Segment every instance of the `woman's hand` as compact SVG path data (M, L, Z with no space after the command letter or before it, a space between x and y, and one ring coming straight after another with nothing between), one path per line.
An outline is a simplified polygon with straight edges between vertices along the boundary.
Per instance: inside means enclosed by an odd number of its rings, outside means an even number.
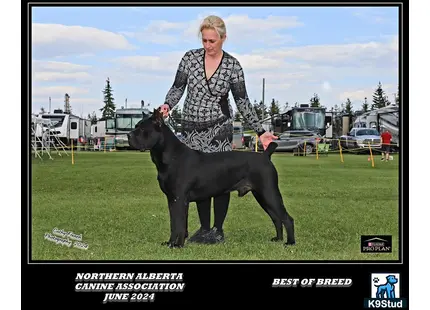
M260 140L263 146L264 151L272 141L278 139L278 137L267 131L259 137Z
M170 110L170 108L168 104L164 104L160 106L159 109L163 114L164 117L167 117Z

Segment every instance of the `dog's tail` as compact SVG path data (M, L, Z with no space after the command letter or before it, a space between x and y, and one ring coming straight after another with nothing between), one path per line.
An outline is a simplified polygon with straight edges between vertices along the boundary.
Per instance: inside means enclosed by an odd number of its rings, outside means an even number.
M270 160L271 158L271 156L275 150L277 148L278 144L274 142L271 142L266 149L267 150L264 150L263 154L265 154Z

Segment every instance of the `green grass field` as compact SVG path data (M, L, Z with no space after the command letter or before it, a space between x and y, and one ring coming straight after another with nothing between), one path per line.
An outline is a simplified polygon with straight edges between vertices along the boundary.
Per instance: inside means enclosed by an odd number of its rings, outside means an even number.
M336 153L320 157L297 157L290 154L276 153L271 157L278 170L280 187L286 207L295 220L296 246L284 248L283 243L269 242L276 232L271 220L254 199L251 193L241 198L233 191L229 211L224 226L226 238L225 244L211 245L187 244L183 249L170 249L159 244L168 239L170 231L168 210L165 198L158 185L155 168L150 160L149 153L132 152L84 153L75 153L75 164L71 165L71 157L53 155L54 160L32 159L32 193L31 252L33 260L327 260L398 260L398 157L389 162L380 162L379 156L375 158L375 168L371 167L366 155L354 155L344 154L344 164ZM360 253L360 235L393 235L393 252L380 254ZM82 241L89 245L87 250L57 244L44 238L45 233L52 233L54 227L82 235ZM199 226L195 203L191 203L189 213L189 230L191 235Z

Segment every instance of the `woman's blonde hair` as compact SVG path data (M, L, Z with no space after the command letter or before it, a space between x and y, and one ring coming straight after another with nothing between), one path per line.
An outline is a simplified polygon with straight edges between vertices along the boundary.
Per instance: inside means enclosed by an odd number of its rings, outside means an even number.
M206 29L213 29L217 32L220 37L220 38L224 38L226 34L226 27L224 22L222 18L221 18L217 16L211 15L207 17L206 17L201 24L200 27L199 36L203 30Z

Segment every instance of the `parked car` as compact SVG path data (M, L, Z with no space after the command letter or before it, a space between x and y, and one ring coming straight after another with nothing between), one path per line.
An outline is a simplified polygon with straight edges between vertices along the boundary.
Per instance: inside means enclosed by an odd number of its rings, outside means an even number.
M370 143L372 149L381 149L381 142L380 133L376 129L372 128L352 128L347 134L340 137L341 143L342 148L351 149L368 149Z
M250 147L250 143L253 135L254 137L255 135L255 134L245 133L244 136L244 143L246 148L249 148Z
M321 141L322 137L317 133L311 131L305 130L293 130L289 131L286 131L278 135L278 139L273 141L279 144L275 151L291 151L298 150L303 152L305 148L306 154L309 154L315 151L317 140ZM251 140L250 144L250 148L255 151L255 135ZM261 142L258 139L258 150L262 152L263 148ZM304 145L306 141L306 146Z
M245 148L245 141L244 137L243 128L242 126L234 126L233 129L233 148L236 149L240 149Z

